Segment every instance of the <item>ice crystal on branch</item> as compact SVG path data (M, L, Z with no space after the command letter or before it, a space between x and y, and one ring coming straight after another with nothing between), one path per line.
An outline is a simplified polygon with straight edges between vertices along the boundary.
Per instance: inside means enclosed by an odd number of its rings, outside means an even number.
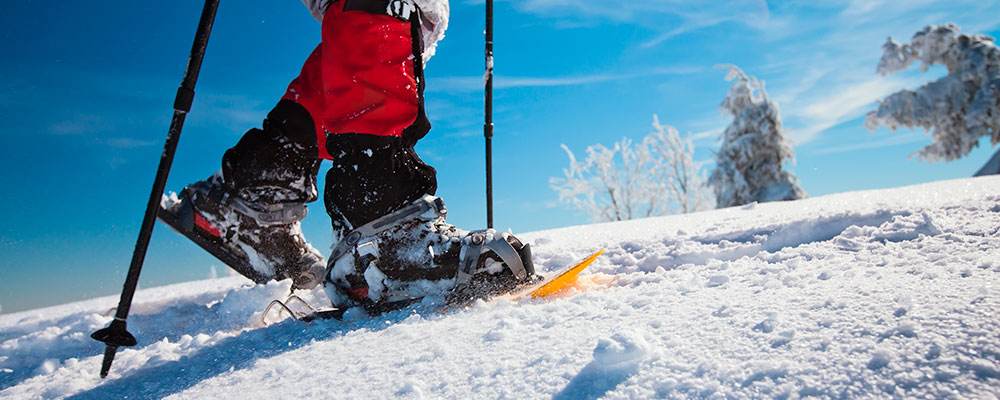
M910 44L900 44L890 37L883 46L883 56L878 67L878 73L884 75L906 69L915 61L921 61L921 72L934 64L946 66L948 73L946 77L925 84L915 91L903 90L890 95L881 101L877 110L868 113L865 124L869 131L884 126L894 130L901 126L909 128L922 127L928 131L933 130L933 143L917 152L923 161L949 161L965 156L975 147L983 136L990 137L994 146L1000 142L1000 50L989 36L959 34L959 28L952 23L939 26L929 25L914 34Z
M768 98L763 83L734 66L722 66L729 69L725 80L734 81L720 107L724 112L733 115L734 119L721 136L722 145L716 156L716 167L709 178L709 185L714 187L717 205L721 208L757 202L792 200L806 197L795 176L781 167L786 163L794 163L794 153L782 132L782 126L778 105Z

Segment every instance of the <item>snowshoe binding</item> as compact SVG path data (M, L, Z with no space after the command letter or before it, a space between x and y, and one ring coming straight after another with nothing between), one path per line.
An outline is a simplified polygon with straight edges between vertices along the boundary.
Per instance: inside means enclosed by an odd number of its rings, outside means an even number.
M471 232L459 229L445 222L447 211L441 198L426 195L407 206L348 232L335 248L330 258L324 281L324 289L335 307L363 306L370 311L383 312L417 302L426 296L447 293L446 303L470 301L508 292L539 280L531 260L530 246L523 243L512 234L497 232L491 229Z
M236 271L257 283L263 283L273 279L282 280L290 277L293 281L293 289L311 289L321 282L325 269L325 261L322 255L306 241L301 231L300 222L307 214L306 205L292 203L264 206L249 203L228 191L217 173L210 178L187 186L178 194L172 192L161 200L158 218L179 233L185 236Z

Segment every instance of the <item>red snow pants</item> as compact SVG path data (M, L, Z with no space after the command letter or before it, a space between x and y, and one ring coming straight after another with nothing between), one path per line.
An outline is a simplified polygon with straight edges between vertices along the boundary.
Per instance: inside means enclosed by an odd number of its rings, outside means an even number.
M419 54L414 57L414 49L419 47L413 39L414 24L395 17L358 10L344 11L346 0L339 0L330 5L322 22L322 41L307 59L298 77L292 81L282 99L291 100L303 106L313 118L319 149L319 157L333 160L327 149L327 135L355 134L402 137L404 130L414 124L422 110L421 94L418 88L418 75L423 72Z

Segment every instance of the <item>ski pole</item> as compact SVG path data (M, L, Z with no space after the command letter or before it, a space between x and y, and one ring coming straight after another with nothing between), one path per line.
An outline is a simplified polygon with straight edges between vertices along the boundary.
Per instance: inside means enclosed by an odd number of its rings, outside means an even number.
M115 317L109 327L94 332L91 337L106 344L100 375L102 379L107 376L118 348L122 346L133 346L137 344L136 339L126 330L126 321L137 285L142 266L155 222L161 199L186 115L190 110L194 96L194 89L214 21L219 0L206 0L201 16L183 80L175 97L173 118L169 129L149 200L145 212L140 231Z
M486 0L486 18L485 45L486 71L485 94L485 122L484 127L486 162L486 186L487 208L487 228L493 228L493 201L492 178L492 140L493 134L492 105L493 71L493 0Z

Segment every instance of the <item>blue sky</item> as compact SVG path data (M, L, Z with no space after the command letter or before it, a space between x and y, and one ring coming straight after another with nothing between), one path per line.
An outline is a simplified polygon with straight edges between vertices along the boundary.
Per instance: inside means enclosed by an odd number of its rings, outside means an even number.
M907 157L931 141L922 131L866 131L861 120L877 99L902 88L912 88L943 75L941 67L881 77L874 72L887 35L905 42L924 25L955 22L966 32L1000 36L998 1L819 1L797 2L729 1L701 2L640 0L617 2L582 0L522 0L496 3L495 192L497 228L522 232L587 223L588 218L558 205L548 179L559 175L568 162L559 144L566 144L580 156L589 144L611 144L624 136L637 140L651 131L652 115L695 138L696 158L707 161L729 119L717 109L729 86L717 64L733 64L764 81L771 97L778 102L798 159L791 168L811 196L971 176L995 151L986 142L968 157L949 163L926 164ZM119 292L131 255L201 7L200 1L148 2L112 0L97 2L12 2L0 17L0 107L0 187L6 191L0 199L0 308L9 312ZM174 191L217 170L221 154L268 113L319 39L319 25L298 1L222 1L193 104L167 186ZM449 221L468 230L485 227L482 133L483 1L453 0L450 29L427 68L427 108L435 129L418 146L418 152L439 171L439 195L449 204ZM162 225L157 225L140 283L145 287L208 277L213 266L223 276L225 267ZM322 203L315 203L303 229L315 246L327 252L330 234Z

